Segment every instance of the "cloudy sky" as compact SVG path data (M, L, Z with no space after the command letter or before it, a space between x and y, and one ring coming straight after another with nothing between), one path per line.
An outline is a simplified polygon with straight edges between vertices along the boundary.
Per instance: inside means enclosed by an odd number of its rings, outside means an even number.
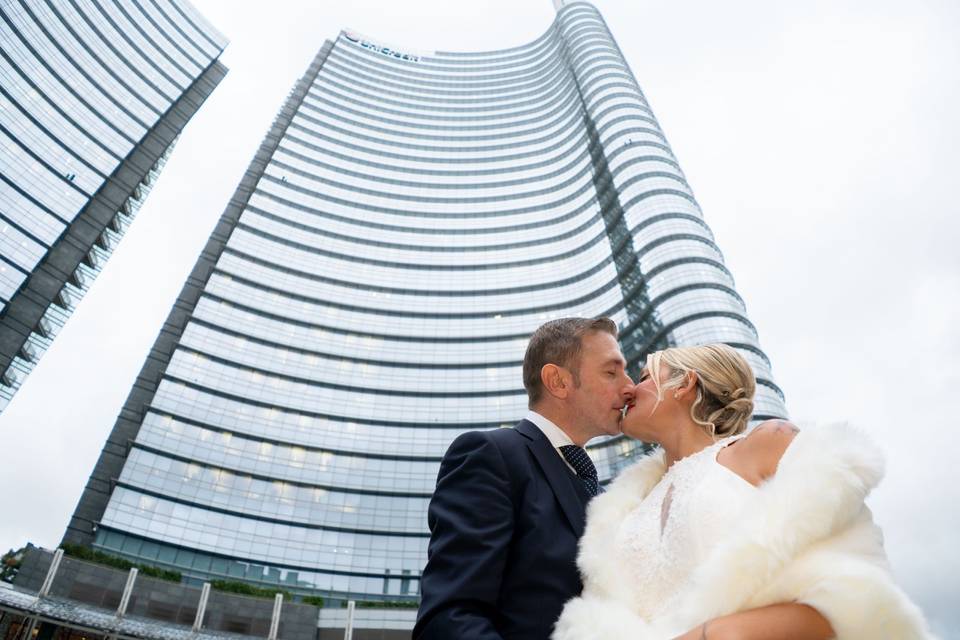
M795 420L801 423L850 421L872 433L888 454L888 476L869 502L884 529L893 571L945 637L960 637L960 553L952 541L960 524L960 477L955 419L960 398L960 213L955 192L960 155L960 4L953 0L813 0L797 4L764 0L596 0L664 129L726 257ZM231 72L187 128L145 208L64 330L0 419L2 508L0 550L25 544L56 545L122 403L185 278L280 105L323 41L346 27L387 43L418 50L481 50L516 46L541 35L553 18L552 0L284 2L263 3L195 0L202 12L232 40L223 57Z

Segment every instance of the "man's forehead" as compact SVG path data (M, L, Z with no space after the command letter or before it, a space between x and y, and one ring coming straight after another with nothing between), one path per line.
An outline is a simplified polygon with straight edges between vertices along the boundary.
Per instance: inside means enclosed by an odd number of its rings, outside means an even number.
M599 332L595 332L586 336L583 342L583 353L589 357L603 360L604 361L615 361L619 363L625 362L623 355L616 340L611 334Z

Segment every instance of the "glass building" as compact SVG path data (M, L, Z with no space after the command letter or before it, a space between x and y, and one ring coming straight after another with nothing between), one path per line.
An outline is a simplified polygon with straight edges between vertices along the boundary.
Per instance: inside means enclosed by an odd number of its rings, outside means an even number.
M237 579L337 597L416 599L428 538L425 514L441 457L449 443L462 431L510 426L527 411L520 367L528 336L543 321L563 316L612 316L621 326L622 346L634 375L651 349L723 340L741 350L755 368L760 385L756 418L785 415L783 401L734 283L688 184L642 92L597 9L583 1L562 6L549 30L528 45L481 53L423 52L389 45L348 31L325 43L287 99L193 270L128 398L64 538L145 563L176 569L190 580ZM609 480L641 447L616 436L590 445L602 480Z
M125 232L155 180L181 130L227 71L217 60L227 42L186 0L145 0L141 3L116 0L5 0L0 5L0 306L0 411L6 405L69 316Z

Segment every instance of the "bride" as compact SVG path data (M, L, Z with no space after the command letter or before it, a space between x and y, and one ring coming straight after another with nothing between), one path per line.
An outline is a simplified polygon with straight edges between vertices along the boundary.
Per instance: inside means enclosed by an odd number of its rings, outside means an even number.
M577 562L584 579L583 595L567 603L555 628L553 640L701 640L894 638L900 640L931 637L920 612L891 580L880 535L863 500L884 474L881 454L862 434L844 425L799 430L785 421L767 421L743 436L753 409L754 375L746 361L734 349L720 344L663 350L650 356L621 427L626 436L660 444L660 450L624 471L603 494L591 502Z

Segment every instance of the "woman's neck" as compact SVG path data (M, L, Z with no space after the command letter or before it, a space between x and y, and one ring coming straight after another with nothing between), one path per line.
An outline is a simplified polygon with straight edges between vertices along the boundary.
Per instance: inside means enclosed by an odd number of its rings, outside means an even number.
M665 450L667 469L679 460L694 454L709 446L713 445L715 441L702 427L691 420L688 420L678 428L671 430L669 435L661 439L660 445Z

